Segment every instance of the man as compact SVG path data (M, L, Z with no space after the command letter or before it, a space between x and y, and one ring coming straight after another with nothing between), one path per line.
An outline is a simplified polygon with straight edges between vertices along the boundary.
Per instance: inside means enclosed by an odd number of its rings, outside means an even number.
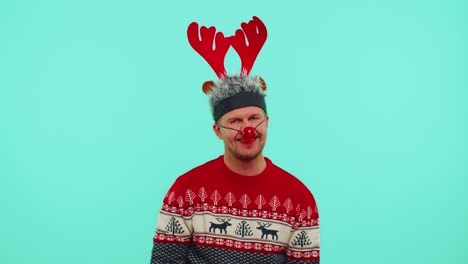
M218 83L206 82L202 89L210 98L210 104L214 120L213 129L216 136L224 142L224 155L193 169L179 177L167 193L159 216L154 242L151 263L214 263L219 264L246 263L319 263L320 253L318 214L316 203L311 193L298 179L275 165L261 153L266 143L269 118L266 111L265 96L266 84L260 77L249 75L253 62L267 35L263 24L256 16L247 24L242 24L243 31L237 31L235 37L216 36L218 48L226 52L231 44L238 52L242 49L240 41L245 42L243 33L248 37L250 47L257 45L257 54L248 56L241 56L243 67L240 75L232 76L225 74L224 66L220 67L194 42L202 43L207 40L206 28L201 30L202 40L192 34L199 27L189 26L189 40L193 47L208 61L220 78ZM214 32L210 35L213 42Z

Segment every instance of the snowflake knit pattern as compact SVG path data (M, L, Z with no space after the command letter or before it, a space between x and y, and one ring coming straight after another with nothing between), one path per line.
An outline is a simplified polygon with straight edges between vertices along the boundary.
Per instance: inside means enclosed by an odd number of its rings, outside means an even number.
M304 184L292 175L273 164L269 159L265 158L267 166L261 174L254 176L244 176L234 173L224 164L223 155L180 176L166 194L157 224L151 263L245 263L319 263L320 252L319 224L317 207L314 197Z

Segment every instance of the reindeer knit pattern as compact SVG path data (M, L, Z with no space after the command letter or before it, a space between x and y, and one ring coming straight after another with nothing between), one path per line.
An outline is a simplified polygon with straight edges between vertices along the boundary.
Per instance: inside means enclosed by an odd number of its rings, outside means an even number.
M241 263L245 264L272 263L285 263L318 264L320 257L320 246L318 212L315 200L309 190L295 177L273 164L269 159L265 158L267 165L265 170L257 176L244 176L234 173L224 164L223 155L184 174L177 179L166 195L158 219L152 255L151 263L177 263L200 264L210 263L223 264Z

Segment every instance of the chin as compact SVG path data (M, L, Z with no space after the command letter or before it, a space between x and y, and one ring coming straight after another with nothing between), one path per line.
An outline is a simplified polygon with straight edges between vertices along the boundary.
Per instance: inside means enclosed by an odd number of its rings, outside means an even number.
M259 157L262 153L262 148L259 149L254 151L246 151L241 153L237 152L233 152L234 157L242 161L251 161Z
M251 161L255 159L259 156L259 154L257 155L235 155L236 158L242 161L246 162Z

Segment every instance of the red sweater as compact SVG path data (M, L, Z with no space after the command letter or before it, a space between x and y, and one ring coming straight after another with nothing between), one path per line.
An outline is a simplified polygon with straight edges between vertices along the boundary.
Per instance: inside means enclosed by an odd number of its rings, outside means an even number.
M320 251L318 213L315 201L310 191L295 177L273 164L269 159L265 158L267 165L263 172L255 176L242 176L230 170L225 164L221 155L220 157L191 170L178 178L170 189L165 197L158 221L153 250L152 263L241 263L294 263L298 261L308 261L300 263L319 263Z

